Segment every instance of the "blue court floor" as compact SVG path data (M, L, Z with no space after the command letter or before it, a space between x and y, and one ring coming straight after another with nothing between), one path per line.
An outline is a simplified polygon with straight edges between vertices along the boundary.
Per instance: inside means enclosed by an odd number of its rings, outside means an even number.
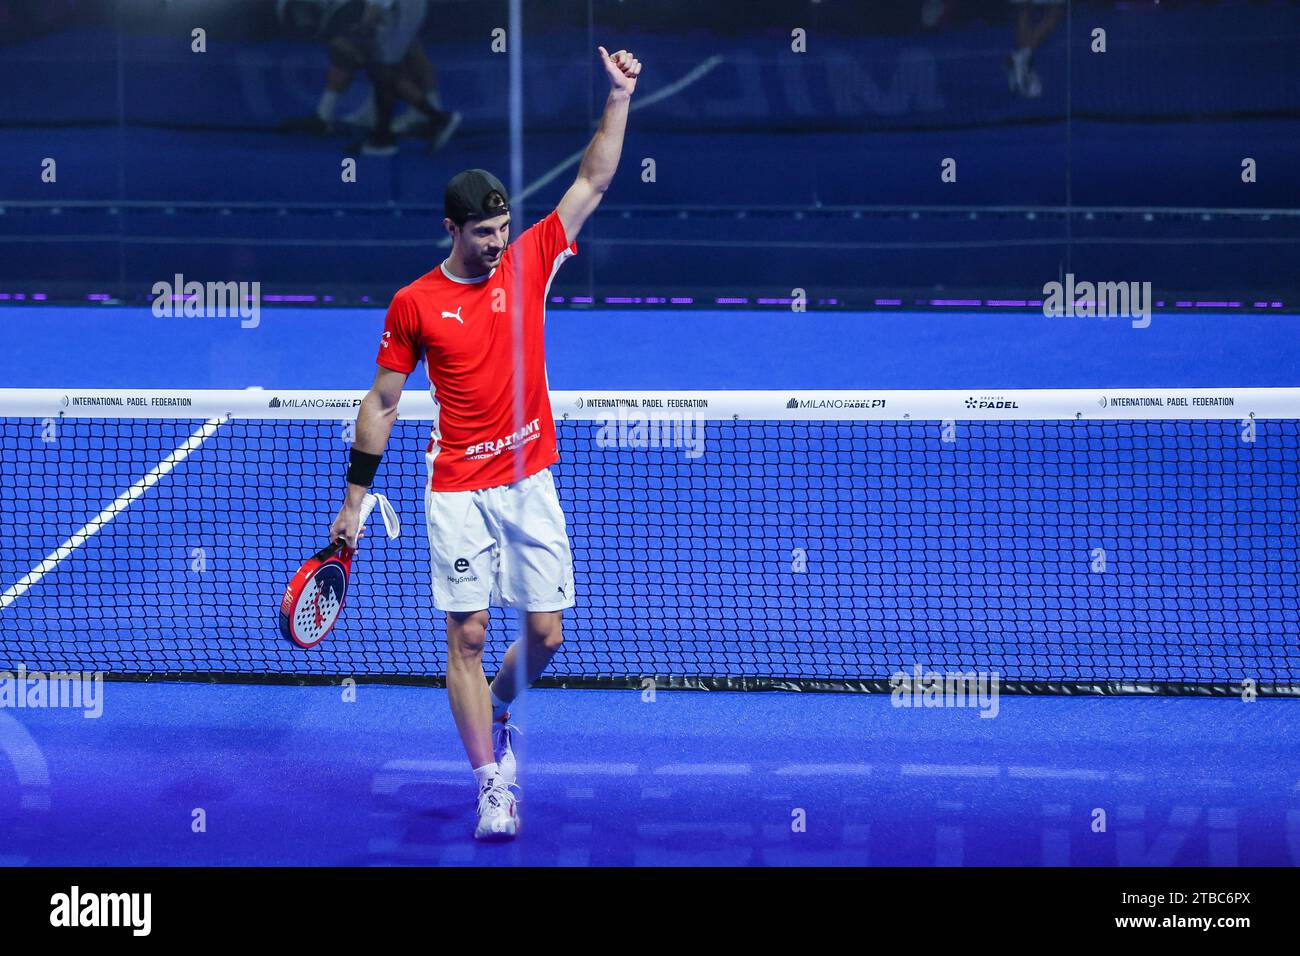
M660 692L650 702L634 691L534 690L519 707L523 832L512 845L478 845L471 839L473 784L442 689L359 685L354 703L337 687L107 683L101 717L89 719L74 709L0 709L0 864L359 865L1087 865L1091 866L1294 865L1300 862L1300 708L1270 700L1001 697L993 719L974 709L901 709L882 695Z

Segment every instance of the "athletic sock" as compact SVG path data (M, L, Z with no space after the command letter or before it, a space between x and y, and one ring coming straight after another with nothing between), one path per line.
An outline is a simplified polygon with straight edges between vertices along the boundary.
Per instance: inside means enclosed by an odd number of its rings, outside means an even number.
M332 121L339 94L337 92L327 89L322 94L317 110L317 114L320 119L325 122Z
M486 787L499 772L498 764L495 762L491 762L473 770L478 785L480 789Z
M492 714L494 723L507 713L510 702L501 701L495 694L490 685L488 686L492 704Z

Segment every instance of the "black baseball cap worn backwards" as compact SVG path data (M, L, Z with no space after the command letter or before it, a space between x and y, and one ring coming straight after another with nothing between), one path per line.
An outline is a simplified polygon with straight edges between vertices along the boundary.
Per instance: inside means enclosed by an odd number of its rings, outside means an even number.
M452 178L446 187L444 199L444 214L459 226L471 219L491 218L509 211L508 194L503 184L487 170L475 168L463 171Z

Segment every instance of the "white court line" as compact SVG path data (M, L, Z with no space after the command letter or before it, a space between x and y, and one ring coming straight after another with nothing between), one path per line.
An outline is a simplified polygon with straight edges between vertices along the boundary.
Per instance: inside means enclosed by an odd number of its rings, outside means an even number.
M1038 779L1106 780L1110 775L1107 771L1083 768L1077 769L1046 767L1010 766L1008 770L1008 775L1013 778Z
M996 777L1000 774L1000 767L993 765L975 765L903 764L900 771L904 775L947 777L946 776L987 778Z
M747 764L724 763L714 764L700 764L678 763L656 768L653 773L663 775L742 775L751 773L751 767Z
M218 430L226 419L214 418L208 420L181 445L126 491L121 494L92 520L84 525L15 584L0 594L0 611L9 606L115 517L171 471Z
M867 764L838 763L813 764L792 764L784 766L773 771L774 775L787 776L871 775L872 767Z
M673 95L685 87L695 82L723 62L724 58L720 55L714 55L703 61L679 79L652 94L631 103L629 113L642 109ZM584 147L562 160L536 180L529 184L516 196L511 197L511 203L521 202L548 184L581 158L586 151L586 144ZM445 236L437 243L441 247L451 246L450 236Z
M631 763L540 763L526 767L529 771L536 772L560 774L581 775L625 776L638 774L638 765Z
M540 762L527 764L524 768L529 774L624 776L635 775L638 771L638 765L633 763L557 763ZM468 762L461 760L435 760L395 759L385 763L378 772L439 773L470 774Z
M438 772L471 773L466 762L462 760L449 760L443 761L431 760L395 759L387 762L381 767L379 772L397 771L408 772L423 772L427 773Z

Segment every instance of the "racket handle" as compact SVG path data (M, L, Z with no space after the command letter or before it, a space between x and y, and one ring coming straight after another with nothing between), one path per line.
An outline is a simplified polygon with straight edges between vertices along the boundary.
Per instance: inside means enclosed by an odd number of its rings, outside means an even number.
M380 494L367 493L363 500L358 528L358 535L363 530L369 517L378 506L380 511L387 535L391 539L397 538L400 533L400 526L396 512L386 497Z
M363 499L359 517L358 528L358 539L370 515L378 503L378 498L383 497L368 492ZM340 536L334 543L336 547L344 551L348 551L345 538Z
M379 496L372 493L367 493L364 497L360 513L359 530L364 527L371 514L378 503Z
M359 540L363 532L367 521L377 504L378 496L367 492L363 500L359 517L357 537L359 547ZM336 543L346 555L351 553L356 549L349 549L344 538L340 537Z

